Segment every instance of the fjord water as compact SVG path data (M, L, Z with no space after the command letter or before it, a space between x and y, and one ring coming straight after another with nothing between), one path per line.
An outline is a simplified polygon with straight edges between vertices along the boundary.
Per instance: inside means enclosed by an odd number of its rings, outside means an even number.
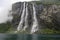
M33 35L25 34L0 34L0 40L60 40L60 35L43 35L31 34Z

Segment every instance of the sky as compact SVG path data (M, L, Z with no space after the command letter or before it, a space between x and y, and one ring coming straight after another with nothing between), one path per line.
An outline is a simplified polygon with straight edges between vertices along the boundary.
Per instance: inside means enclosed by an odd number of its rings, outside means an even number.
M20 1L20 2L29 1L33 1L31 0L0 0L0 23L5 23L10 20L10 22L13 18L13 16L11 14L8 18L9 12L9 10L12 10L12 4ZM35 1L36 1L37 0L35 0Z
M13 17L11 16L8 17L9 13L9 9L10 11L12 6L10 5L12 4L11 1L7 0L0 0L0 23L4 23L8 21L10 18L12 20Z

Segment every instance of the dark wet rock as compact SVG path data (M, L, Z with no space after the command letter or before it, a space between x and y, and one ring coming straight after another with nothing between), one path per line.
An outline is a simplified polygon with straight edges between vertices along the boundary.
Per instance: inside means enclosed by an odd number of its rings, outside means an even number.
M39 29L41 25L41 28L45 28L56 29L57 30L58 29L59 31L60 27L60 5L56 5L54 4L50 5L46 5L45 3L45 5L41 4L37 5L38 4L35 5L36 11L37 15L36 13L39 24ZM19 2L12 5L12 12L14 17L13 18L12 22L13 26L17 28L18 25L21 17L21 15L23 8L23 2ZM32 5L29 1L28 9L29 17L28 18L29 24L30 26L29 25L28 30L31 25L33 24L31 22L33 21L31 17L32 17L33 10L32 9Z

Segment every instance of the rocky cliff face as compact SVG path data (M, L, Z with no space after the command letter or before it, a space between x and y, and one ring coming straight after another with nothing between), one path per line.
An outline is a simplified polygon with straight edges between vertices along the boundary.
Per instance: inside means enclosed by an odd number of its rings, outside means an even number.
M60 5L53 4L51 5L46 5L46 6L43 10L43 11L40 16L40 18L46 22L48 24L45 24L49 26L47 27L53 29L58 29L59 31L60 26L59 22L60 24L60 15L59 17L60 13Z
M35 3L36 12L37 14L36 13L37 17L39 26L40 26L41 26L41 29L48 28L53 29L60 30L60 5L52 4L47 4L49 5L45 4L46 5L42 4L37 4L36 2L32 2ZM12 12L13 18L12 23L14 28L16 29L18 25L20 20L21 20L21 16L23 8L23 3L25 2L19 2L12 5ZM29 19L29 24L31 27L30 22L32 22L32 17L31 19L32 15L33 11L32 13L32 9L31 5L32 7L31 2L29 2L28 9L29 14L28 21ZM29 30L29 27L28 28ZM40 27L39 27L39 28L40 28Z

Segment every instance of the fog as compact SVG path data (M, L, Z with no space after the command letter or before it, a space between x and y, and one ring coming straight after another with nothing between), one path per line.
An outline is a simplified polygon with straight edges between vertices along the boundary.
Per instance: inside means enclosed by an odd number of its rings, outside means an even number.
M8 21L9 19L11 21L13 17L11 16L8 17L9 13L10 15L9 11L10 11L12 7L11 3L12 5L11 1L7 0L0 0L0 23L4 23Z

